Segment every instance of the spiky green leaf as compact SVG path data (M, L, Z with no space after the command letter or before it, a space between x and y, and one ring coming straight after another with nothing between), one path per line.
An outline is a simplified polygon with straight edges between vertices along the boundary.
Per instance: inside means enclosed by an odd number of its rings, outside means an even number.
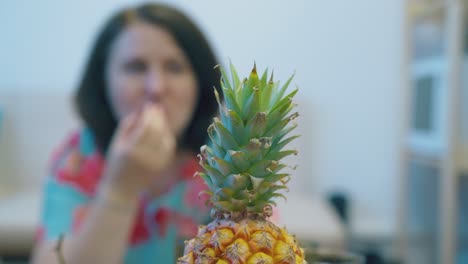
M247 123L245 130L245 134L250 135L251 138L259 138L263 136L265 132L267 124L267 116L265 112L259 112L253 116Z
M275 94L273 98L270 102L270 107L273 108L275 103L283 98L284 94L289 86L289 85L294 77L295 76L295 72L294 74L290 76L290 77L277 93Z
M225 149L237 149L239 148L239 144L232 134L225 128L223 124L219 119L215 117L213 122L215 131L217 132L218 138L219 139L223 139L218 141L218 144L222 146Z

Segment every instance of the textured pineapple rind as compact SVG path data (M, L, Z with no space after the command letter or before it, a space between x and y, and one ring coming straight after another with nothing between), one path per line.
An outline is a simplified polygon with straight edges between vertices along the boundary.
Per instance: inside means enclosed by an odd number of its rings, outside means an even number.
M306 263L304 256L304 250L300 248L295 238L287 232L285 228L278 227L267 219L251 219L247 218L239 221L235 221L227 219L216 219L206 226L199 226L198 235L194 238L185 242L184 256L178 259L178 264L196 264L229 263L233 264L237 263L262 264L272 263L302 264Z

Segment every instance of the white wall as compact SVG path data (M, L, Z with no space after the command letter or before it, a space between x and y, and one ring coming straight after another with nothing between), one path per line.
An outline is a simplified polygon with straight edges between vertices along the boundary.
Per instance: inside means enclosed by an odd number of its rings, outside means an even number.
M176 0L171 1L190 13L208 34L224 63L230 57L243 74L247 74L255 59L259 68L267 66L275 69L275 76L283 80L296 70L295 83L301 88L298 99L302 113L301 130L304 135L300 142L301 146L300 168L298 172L304 178L294 184L295 189L323 194L336 189L343 190L352 195L356 217L360 219L388 219L392 227L396 222L400 132L402 117L402 90L400 68L403 62L403 0L383 1L367 0L345 1L332 0L260 1L199 1ZM77 80L91 41L98 27L108 14L123 4L136 1L46 1L0 1L0 30L1 34L0 55L0 90L11 90L34 94L39 89L45 92L53 91L65 95L71 92ZM49 149L53 138L44 141Z
M462 73L462 80L460 94L459 104L461 108L459 118L460 118L459 123L461 128L459 134L464 147L468 148L468 104L464 103L468 101L468 55L465 55L463 63ZM468 154L468 150L466 151Z

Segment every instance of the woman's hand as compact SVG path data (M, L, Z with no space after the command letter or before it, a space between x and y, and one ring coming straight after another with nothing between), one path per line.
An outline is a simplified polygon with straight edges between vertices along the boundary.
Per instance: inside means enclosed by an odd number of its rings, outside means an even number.
M150 186L154 191L154 183L160 188L159 192L163 192L172 181L171 174L163 173L173 161L176 149L176 139L174 134L170 130L164 113L162 109L154 105L146 105L141 111L128 116L121 121L110 147L106 171L105 171L102 189L106 192L111 192L111 196L127 199L137 199L139 194Z

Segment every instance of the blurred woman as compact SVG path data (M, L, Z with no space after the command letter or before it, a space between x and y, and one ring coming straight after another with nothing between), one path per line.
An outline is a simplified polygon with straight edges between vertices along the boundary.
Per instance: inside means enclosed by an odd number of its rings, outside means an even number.
M59 258L54 249L61 235L65 235L61 251L67 264L86 263L176 263L175 248L181 237L194 235L199 222L208 218L203 196L199 199L198 195L205 187L201 180L192 177L199 167L195 156L206 139L206 129L217 109L212 90L220 78L219 71L212 69L218 64L213 51L203 34L186 15L171 7L159 4L144 4L133 8L124 9L111 17L98 36L93 47L75 98L78 112L83 122L83 128L70 136L53 157L49 176L46 181L41 225L33 261L37 263L59 263Z

